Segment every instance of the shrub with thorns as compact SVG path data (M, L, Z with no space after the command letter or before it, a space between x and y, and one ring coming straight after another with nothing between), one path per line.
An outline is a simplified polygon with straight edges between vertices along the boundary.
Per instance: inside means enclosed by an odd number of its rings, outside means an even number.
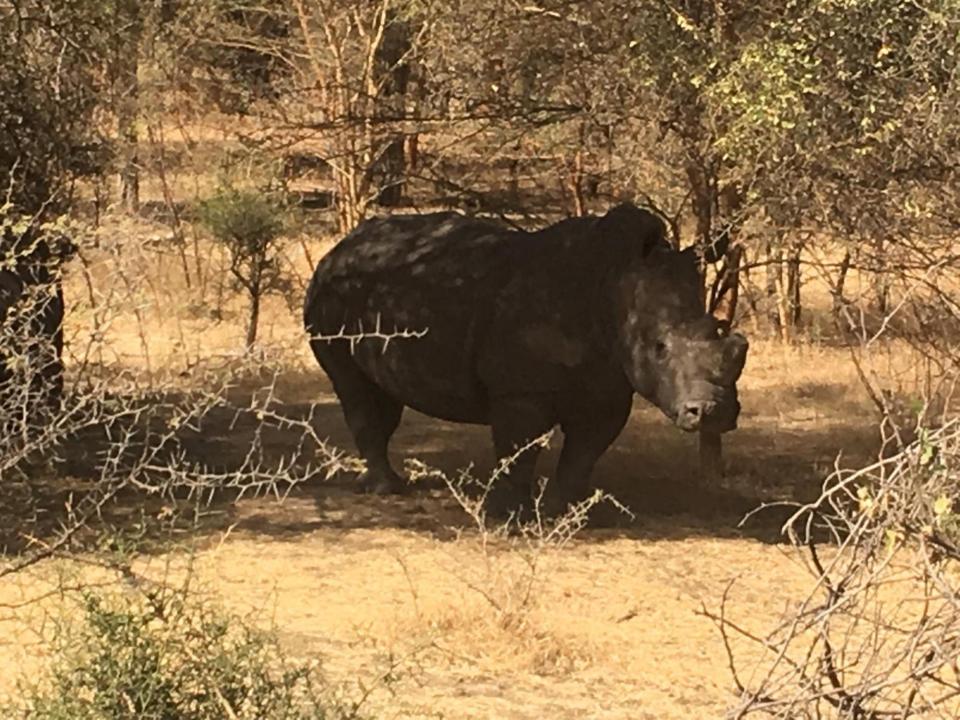
M548 575L541 566L551 554L563 549L585 528L592 511L602 504L608 504L623 514L633 517L632 513L611 494L598 489L581 501L568 505L565 511L549 519L544 511L544 499L548 481L541 477L532 500L532 516L528 519L512 513L503 521L492 522L485 509L487 499L497 482L502 481L511 468L525 453L548 446L553 435L552 431L529 441L516 449L512 455L502 458L488 477L477 477L468 466L452 475L413 459L407 461L406 468L411 482L433 479L441 481L457 504L469 519L484 562L476 569L458 567L456 575L468 588L482 597L494 612L497 623L501 628L515 630L523 625L537 595L537 591ZM494 549L505 550L521 562L513 565L504 562Z
M875 462L850 470L840 465L825 479L815 502L795 505L782 531L796 547L812 579L807 595L797 598L776 598L792 603L777 626L764 634L739 621L729 587L718 610L703 608L722 633L738 697L729 717L808 718L875 720L918 718L953 718L960 715L960 550L960 428L955 391L960 378L957 347L960 312L956 299L958 259L953 242L935 236L898 244L883 264L883 285L888 293L880 313L868 298L845 298L839 325L864 390L877 411L880 446Z
M720 626L740 698L730 717L890 719L915 717L952 718L960 711L960 489L956 481L960 460L960 419L936 429L921 431L916 441L860 470L836 470L825 482L819 499L798 509L783 528L793 542L806 548L806 564L814 579L810 593L767 635L756 634L732 618L727 595L719 612L703 611ZM760 679L747 682L733 648L736 636L756 644L763 652Z
M137 316L145 357L149 339L139 310L152 304L146 288L128 281L141 259L133 246L121 251L105 254L95 283L81 247L79 265L87 280L88 297L73 304L74 318L63 361L63 374L57 339L35 321L55 295L55 288L36 283L11 296L0 322L0 473L6 489L0 512L18 521L4 524L12 533L1 543L8 551L30 549L0 566L0 575L14 572L45 557L70 550L113 502L126 493L141 493L190 522L216 497L270 494L280 497L309 478L328 476L350 465L350 458L318 436L312 406L294 412L277 400L277 380L284 367L276 358L241 355L226 359L212 355L191 361L188 371L141 369L122 360L111 345L110 327L133 314ZM235 425L243 421L250 440L244 451L216 465L206 461L204 430L210 422ZM252 377L262 378L256 392L237 394L235 386ZM283 451L271 447L266 436L284 435ZM53 518L54 527L35 527L30 518Z

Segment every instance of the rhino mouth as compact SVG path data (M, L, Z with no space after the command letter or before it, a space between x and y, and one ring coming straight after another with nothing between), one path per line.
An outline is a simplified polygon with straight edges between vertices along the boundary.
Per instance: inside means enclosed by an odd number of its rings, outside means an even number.
M678 428L687 432L705 431L716 433L725 433L736 429L740 410L740 403L734 398L718 401L688 401L678 408L671 418Z

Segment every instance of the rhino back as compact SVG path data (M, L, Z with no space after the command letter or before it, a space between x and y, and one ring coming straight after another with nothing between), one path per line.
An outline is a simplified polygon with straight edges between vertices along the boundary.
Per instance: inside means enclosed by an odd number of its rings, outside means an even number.
M623 374L609 350L601 311L605 280L612 263L596 243L591 220L566 221L539 233L522 233L450 213L395 217L366 221L336 246L317 267L305 306L305 324L312 335L407 331L427 333L420 338L366 339L351 346L354 359L366 375L401 402L432 416L466 422L486 422L489 395L519 392L552 392L579 385L581 379Z
M438 213L429 215L397 216L366 221L346 237L319 263L308 290L304 308L304 322L311 335L374 334L352 345L353 357L365 374L403 403L431 415L466 422L486 422L486 396L475 373L476 346L494 297L503 280L504 254L513 233L497 225L451 213ZM422 337L395 337L389 341L377 335L394 335L398 332L423 333Z
M501 235L509 231L491 223L464 217L455 213L434 213L370 219L362 223L335 246L317 265L305 298L303 319L307 325L318 320L312 309L330 296L353 297L382 284L405 285L412 283L455 289L467 287L481 278L485 273L491 251L501 244Z

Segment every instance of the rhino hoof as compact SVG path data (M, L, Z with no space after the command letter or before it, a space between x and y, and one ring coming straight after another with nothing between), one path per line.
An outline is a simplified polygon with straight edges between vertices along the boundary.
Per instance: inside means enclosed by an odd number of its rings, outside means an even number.
M572 494L558 494L547 494L544 498L541 507L541 515L548 519L554 520L562 517L571 511L571 506L576 505L577 501L581 499Z
M520 524L525 524L534 518L531 508L532 503L528 493L522 493L517 488L511 487L508 482L502 481L493 488L486 497L484 505L487 516L493 520L498 521L512 520Z
M395 473L387 474L368 471L364 471L358 478L360 488L363 493L378 495L391 495L406 494L408 490L407 485L403 479Z

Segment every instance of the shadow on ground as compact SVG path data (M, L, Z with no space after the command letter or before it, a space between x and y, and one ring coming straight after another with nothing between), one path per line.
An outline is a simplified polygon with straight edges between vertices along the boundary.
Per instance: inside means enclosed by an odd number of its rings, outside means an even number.
M740 428L725 437L725 478L707 487L698 480L696 436L678 432L654 409L637 399L629 425L598 464L593 481L633 511L631 518L606 505L596 509L587 533L594 539L629 536L678 539L691 536L752 537L765 542L778 542L781 524L792 510L781 506L767 508L740 525L744 516L763 504L813 500L841 450L849 466L868 459L877 447L869 419L851 409L849 398L835 405L832 412L823 392L812 393L806 402L788 387L784 403L768 401L778 390L744 392ZM281 502L269 495L236 499L235 491L224 491L201 507L201 527L209 533L224 529L281 538L315 532L343 533L362 529L395 528L445 538L472 524L440 481L419 482L406 497L376 497L358 493L354 474L342 472L329 479L318 475L292 489ZM298 456L304 464L315 461L316 446L302 445L301 433L264 426L254 412L241 412L257 389L253 385L234 390L229 407L213 408L198 426L179 435L174 451L212 470L228 472L240 465L254 444L263 448L264 458L277 460ZM468 466L474 477L486 477L494 466L488 427L449 424L408 410L391 446L398 469L406 458L415 458L452 476ZM98 447L89 436L67 450L56 484L20 482L7 487L7 510L18 514L17 506L32 508L31 532L38 536L56 528L70 493L81 493L95 484ZM277 411L294 420L312 416L312 428L335 447L353 453L353 445L334 395L323 377L318 373L284 377L276 387ZM159 517L169 510L167 501L126 490L104 509L107 520L120 528L146 516ZM539 474L550 476L562 441L559 431L538 465ZM750 411L750 407L792 407L789 415ZM6 546L14 550L20 543L8 538Z
M708 487L698 481L697 437L676 431L657 411L638 399L628 426L597 466L593 481L631 509L632 519L607 506L596 509L589 534L599 536L683 537L691 535L746 536L769 542L779 541L781 524L793 510L778 505L762 510L738 527L745 515L765 503L808 502L816 498L822 482L842 451L845 463L854 465L876 454L875 434L868 419L846 398L839 398L832 415L820 392L796 400L796 388L784 388L793 409L789 415L751 412L751 392L744 393L744 410L739 429L725 438L725 478ZM377 497L358 494L354 475L345 472L328 480L318 478L294 489L282 504L261 498L223 507L222 524L235 523L234 530L277 536L319 531L345 531L391 527L444 537L470 522L440 483L432 481L416 485L407 497ZM494 466L488 427L445 423L408 410L390 448L397 468L412 457L451 476L468 467L475 477L486 477ZM287 412L304 417L310 406L297 400L314 398L314 426L332 445L353 452L353 445L336 401L324 379L298 380L290 382ZM228 436L204 435L200 444L216 443L219 453L241 452L252 429L236 422ZM563 438L558 433L538 464L539 474L550 476ZM293 438L273 437L278 453L293 451ZM755 407L782 406L768 399L780 391L764 390Z

